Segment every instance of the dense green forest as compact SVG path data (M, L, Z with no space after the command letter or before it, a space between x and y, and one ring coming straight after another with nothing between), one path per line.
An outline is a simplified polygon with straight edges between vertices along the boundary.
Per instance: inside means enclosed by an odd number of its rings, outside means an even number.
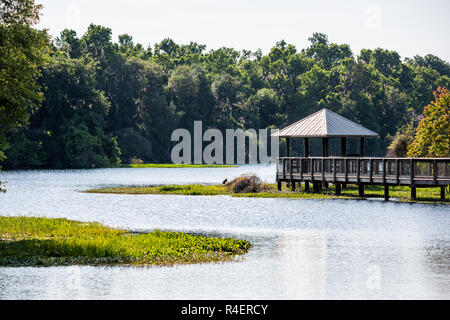
M150 48L135 42L129 34L120 35L117 43L112 41L112 30L103 26L91 24L84 35L78 36L74 30L64 30L57 39L49 40L43 58L35 61L37 72L35 85L41 87L41 97L33 97L26 107L28 121L13 129L5 131L3 168L83 168L111 166L141 158L145 162L169 162L172 145L170 138L172 131L177 128L192 129L194 120L203 120L203 129L250 128L281 128L322 108L328 108L380 134L380 139L371 143L368 149L372 155L384 155L391 139L399 129L418 120L424 109L434 97L432 92L440 86L450 88L450 63L431 55L402 59L397 52L383 49L364 49L356 56L348 45L331 43L325 34L315 33L309 39L309 46L303 50L281 40L267 53L229 48L207 50L206 46L197 43L179 44L170 39L165 39ZM9 29L2 26L2 42Z

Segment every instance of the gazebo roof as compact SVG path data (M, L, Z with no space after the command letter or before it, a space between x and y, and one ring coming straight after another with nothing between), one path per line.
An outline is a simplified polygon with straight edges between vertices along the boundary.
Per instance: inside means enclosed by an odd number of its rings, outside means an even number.
M272 135L284 138L314 138L337 137L350 137L357 138L361 137L370 138L375 138L379 136L378 134L360 125L337 114L325 108L321 110L280 130Z

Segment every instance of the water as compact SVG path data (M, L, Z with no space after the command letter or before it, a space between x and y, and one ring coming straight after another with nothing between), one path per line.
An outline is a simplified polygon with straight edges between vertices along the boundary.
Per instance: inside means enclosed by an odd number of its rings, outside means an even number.
M145 169L118 169L0 172L0 181L7 181L7 194L0 194L0 214L8 216L34 216L63 217L83 221L98 221L111 226L142 231L155 229L199 232L203 234L244 238L252 242L255 248L235 262L164 267L98 267L0 268L0 299L361 299L450 299L450 207L442 205L406 204L380 201L314 200L233 198L226 196L109 195L80 193L81 190L106 186L148 185L172 183L219 183L245 172L254 172L269 182L274 180L275 168L264 166L244 166L239 168Z

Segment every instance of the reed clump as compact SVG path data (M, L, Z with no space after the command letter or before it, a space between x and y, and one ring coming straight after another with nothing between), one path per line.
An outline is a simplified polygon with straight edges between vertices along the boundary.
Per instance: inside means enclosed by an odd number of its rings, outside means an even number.
M225 185L231 193L258 193L263 192L269 190L270 186L266 183L261 180L257 175L250 173L245 173L229 182L228 181Z

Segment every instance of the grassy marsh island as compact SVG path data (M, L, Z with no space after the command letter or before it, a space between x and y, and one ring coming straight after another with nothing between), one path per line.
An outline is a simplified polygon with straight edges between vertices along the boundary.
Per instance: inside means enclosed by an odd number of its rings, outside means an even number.
M186 264L230 261L237 255L245 254L252 246L248 241L229 238L215 238L176 232L168 232L156 230L149 233L135 233L105 226L98 223L86 223L69 220L38 217L0 217L0 266L6 267L31 266L82 265L160 265Z
M384 187L376 185L365 187L365 194L364 198L360 198L358 194L358 187L355 185L347 185L347 188L343 188L341 195L336 195L334 186L330 184L329 188L325 188L319 193L315 193L298 188L295 192L283 185L282 191L278 191L276 184L269 184L255 181L253 186L248 186L244 184L251 184L247 179L248 175L243 175L224 185L204 185L198 184L176 185L169 185L142 187L122 187L106 188L86 190L87 193L124 194L150 194L211 196L220 195L227 195L235 197L278 198L305 199L354 199L377 198L383 198L384 194ZM450 200L446 199L444 202L440 200L440 188L417 188L417 200L410 200L410 188L406 186L390 186L390 198L395 198L402 202L435 203L441 203L450 204Z

